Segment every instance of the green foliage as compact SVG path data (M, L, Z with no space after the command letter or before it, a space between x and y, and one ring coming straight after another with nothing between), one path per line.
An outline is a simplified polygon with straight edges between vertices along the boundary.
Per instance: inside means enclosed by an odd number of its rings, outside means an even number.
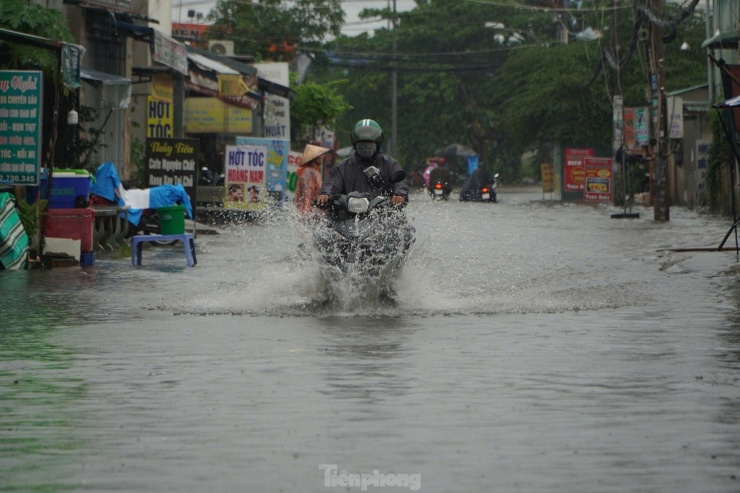
M79 165L83 168L94 173L100 163L93 161L93 155L106 145L100 143L100 136L103 132L102 130L93 126L97 119L99 114L99 110L88 106L82 105L79 112L79 127L82 131L82 135L77 142L77 154L79 157Z
M0 4L0 27L6 29L66 42L74 42L65 16L57 10L44 8L39 5L32 5L26 0L3 0ZM20 44L0 41L0 68L6 68L25 69L31 67L38 67L48 75L55 75L57 71L57 55L52 51Z
M390 8L365 9L360 17L387 19L389 27L355 37L340 36L332 23L324 20L325 28L297 26L284 16L292 10L275 0L246 3L220 0L213 16L217 27L226 30L244 53L255 53L258 59L275 57L265 47L276 40L301 39L300 49L314 58L305 82L323 85L335 80L347 81L333 89L346 100L346 108L336 119L335 127L341 147L348 146L351 127L360 119L372 118L383 127L387 142L391 136L392 74L397 73L397 139L394 155L407 170L415 168L437 149L454 142L472 147L490 170L503 172L507 181L521 175L521 157L526 151L537 150L541 159L551 160L552 142L559 141L562 146L588 146L603 155L611 153L612 97L619 88L626 106L646 105L648 44L636 41L639 28L649 28L649 19L634 6L616 11L604 4L581 10L574 8L569 11L570 41L566 46L555 41L557 22L553 13L499 3L450 0L417 0L415 9L398 13L394 23ZM673 40L665 45L665 86L668 91L696 86L706 82L706 59L700 46L704 36L704 17L698 11L678 23ZM296 128L305 131L311 120L320 121L313 105L294 101L290 113ZM576 39L575 33L590 28L603 36L589 41ZM663 19L678 19L678 7L668 4ZM316 44L324 38L309 33L332 33L336 38L320 47ZM332 5L316 0L302 6ZM679 49L684 40L692 47L688 52ZM617 71L614 50L623 63ZM619 51L614 48L613 38L618 38ZM320 93L310 95L320 102Z
M334 127L337 117L350 108L345 99L337 93L336 88L347 81L337 81L329 84L321 84L310 82L303 83L295 88L296 95L291 104L291 130L295 133L292 141L309 140L311 135L322 126Z
M520 155L535 143L542 141L560 141L564 147L587 147L608 146L611 133L611 108L608 95L601 84L586 85L592 70L582 43L573 43L566 45L557 45L549 48L537 46L519 50L516 57L510 57L494 78L495 87L493 105L499 109L497 123L512 154Z
M17 205L18 212L21 222L28 237L31 242L32 246L37 244L37 233L39 232L40 224L40 220L42 216L46 215L46 209L48 204L48 200L37 200L34 204L30 204L22 198Z
M688 88L707 83L707 62L706 49L700 46L706 37L705 14L703 10L697 10L677 26L675 38L664 45L666 91L670 92ZM677 9L676 5L667 4L666 9L669 14ZM689 48L682 51L681 46L685 41Z
M222 38L235 40L236 52L252 54L257 61L268 60L291 60L295 45L317 44L331 36L339 36L344 17L340 0L297 0L293 2L285 2L281 0L256 0L252 2L239 2L228 0L219 0L209 14L208 18L214 22L210 30L210 37L217 35Z
M722 118L718 112L712 112L710 115L710 125L712 133L712 143L709 149L706 181L709 200L709 211L715 213L720 212L719 198L721 194L722 184L722 169L728 166L734 165L734 157L731 145L724 132ZM731 116L733 112L723 112L722 115Z
M146 188L145 177L146 179L145 143L140 139L136 138L132 138L130 142L130 149L131 163L136 171L135 180L133 186L137 188Z

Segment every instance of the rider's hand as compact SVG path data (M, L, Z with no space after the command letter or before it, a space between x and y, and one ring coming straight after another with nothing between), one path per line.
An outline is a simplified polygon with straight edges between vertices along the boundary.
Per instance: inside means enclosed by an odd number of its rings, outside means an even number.
M406 201L405 197L398 195L393 195L391 198L391 203L394 205L403 205Z
M322 194L317 197L316 202L319 207L324 207L328 206L330 196L326 194Z

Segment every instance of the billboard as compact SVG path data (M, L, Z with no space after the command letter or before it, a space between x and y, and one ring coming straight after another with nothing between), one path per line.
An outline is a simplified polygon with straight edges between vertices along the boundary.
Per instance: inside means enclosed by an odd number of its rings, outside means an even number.
M40 181L43 93L43 76L41 71L0 71L0 181L10 182L19 185L38 185Z

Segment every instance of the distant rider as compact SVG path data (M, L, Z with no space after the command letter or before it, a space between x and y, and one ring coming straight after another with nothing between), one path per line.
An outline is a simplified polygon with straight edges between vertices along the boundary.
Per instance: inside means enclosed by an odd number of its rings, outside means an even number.
M353 191L378 195L364 171L367 167L373 166L377 167L385 181L390 184L392 175L401 168L395 159L380 152L380 146L384 139L382 130L378 123L369 119L363 119L356 124L351 133L351 141L355 152L349 157L333 167L329 175L324 182L317 200L318 205L322 207L328 206L331 195L347 194ZM408 193L406 179L391 185L393 192L391 202L395 205L402 205L408 201Z
M435 183L440 182L446 190L450 188L451 174L451 170L447 167L445 158L440 158L438 161L438 167L432 170L429 175L429 186L431 190L434 187Z

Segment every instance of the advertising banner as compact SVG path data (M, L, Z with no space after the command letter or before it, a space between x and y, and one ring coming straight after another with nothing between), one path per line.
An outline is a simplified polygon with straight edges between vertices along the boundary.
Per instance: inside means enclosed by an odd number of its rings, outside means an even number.
M697 191L701 192L706 191L706 180L708 169L709 148L710 148L711 141L697 140L695 144L696 146L696 171Z
M623 98L620 96L615 95L613 98L613 142L612 151L615 152L622 146L623 138L624 117Z
M173 102L174 100L174 86L172 76L168 74L155 74L152 76L151 89L151 98L158 101Z
M147 138L146 143L145 160L147 181L146 186L149 188L157 186L182 184L186 191L192 204L196 204L197 163L199 147L199 139L159 139Z
M649 129L650 122L649 117L649 112L647 107L636 107L634 110L634 123L637 146L647 146L649 143L649 138L650 134Z
M567 148L565 151L564 192L582 192L585 187L585 176L584 159L593 156L594 150L590 148L583 149L573 148Z
M290 108L288 99L274 95L267 95L265 98L264 134L266 138L281 139L290 140Z
M602 201L606 202L611 201L612 193L612 158L602 158L588 157L584 159L584 182L585 186L584 195L584 200L589 201Z
M265 209L267 191L266 184L268 161L268 148L264 146L246 145L238 145L236 146L227 146L224 159L226 197L224 199L224 208L249 211L258 211Z
M253 129L253 111L227 104L217 98L209 98L186 98L185 124L187 133L203 133L250 134Z
M184 75L188 75L187 53L185 45L157 30L153 30L154 38L152 53L153 60L169 67Z
M683 98L676 96L667 97L667 111L670 125L669 132L669 138L674 139L680 139L684 137L683 106Z
M299 167L302 154L301 152L293 151L289 151L287 171L287 180L285 194L285 202L293 202L297 185L298 176L297 171Z
M43 95L43 76L41 71L0 71L0 180L20 185L38 185L40 181Z
M150 96L147 99L147 138L169 139L174 136L173 127L174 129L173 107L172 103L157 100Z
M288 159L290 148L290 142L287 140L276 140L254 137L246 137L236 136L236 144L240 146L246 145L257 146L263 146L267 148L268 152L266 170L266 183L267 191L271 194L271 198L277 202L281 202L285 200L285 192L287 184Z
M623 132L624 146L626 150L631 151L637 147L634 120L634 108L630 107L625 107L623 114Z
M550 193L554 192L554 167L552 163L541 163L542 187L543 193Z

